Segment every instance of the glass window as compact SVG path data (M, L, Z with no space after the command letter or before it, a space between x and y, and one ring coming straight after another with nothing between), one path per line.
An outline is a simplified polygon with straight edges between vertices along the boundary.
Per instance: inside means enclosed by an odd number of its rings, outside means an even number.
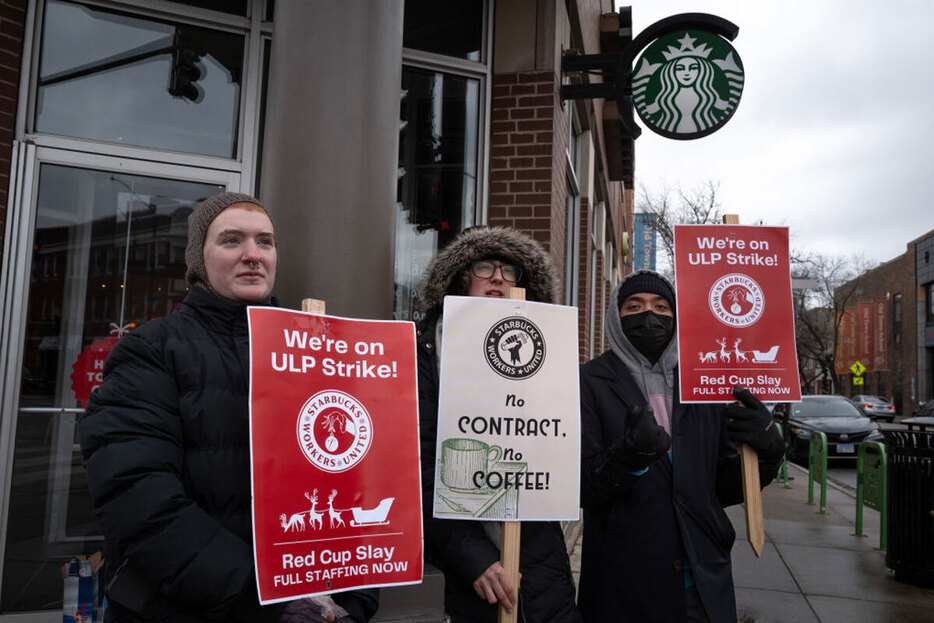
M580 139L581 135L580 123L577 117L577 113L572 100L565 103L568 110L568 142L567 149L568 165L576 177L580 167L581 143Z
M414 313L414 306L424 269L438 251L465 227L473 225L476 217L477 196L478 131L480 98L479 80L424 70L404 67L402 77L397 205L394 318L418 320Z
M580 244L580 190L579 175L581 140L581 132L576 110L572 102L568 102L567 109L568 136L566 174L567 175L566 226L565 231L566 239L564 276L565 286L565 304L570 305L576 305L580 260L578 256Z
M89 554L101 549L103 542L90 502L83 464L75 437L75 420L98 377L104 358L121 331L175 310L186 293L184 252L187 241L187 217L196 202L221 190L217 185L178 181L43 163L40 171L21 376L21 389L17 416L0 611L4 613L61 609L62 592L61 565L76 554Z
M263 150L265 134L265 125L267 110L267 101L270 59L271 55L271 39L264 39L263 46L262 75L260 105L258 124L258 136L256 154L254 196L260 197L261 176L263 157Z
M579 276L579 268L580 264L578 255L579 251L580 221L580 198L575 185L569 174L567 185L566 198L565 259L564 273L565 293L565 304L575 306L577 305L577 292Z
M248 0L171 0L189 6L207 9L236 15L247 16L247 10Z
M863 414L848 400L840 396L828 396L815 399L806 399L800 403L793 403L791 407L793 417L800 418L854 417L859 417Z
M240 35L171 22L148 19L56 0L50 0L45 8L35 119L35 131L101 141L230 158L237 156L237 135L245 37Z
M926 286L927 292L927 306L926 323L930 324L930 323L934 322L934 281Z
M597 318L600 311L598 307L597 288L600 282L597 276L597 267L599 258L597 245L593 244L591 252L590 265L591 276L590 285L590 299L589 301L590 309L588 345L588 359L592 359L596 353L596 343L597 337L596 330Z
M403 47L481 62L483 41L485 0L459 0L455 2L440 2L436 0L406 0L404 10Z

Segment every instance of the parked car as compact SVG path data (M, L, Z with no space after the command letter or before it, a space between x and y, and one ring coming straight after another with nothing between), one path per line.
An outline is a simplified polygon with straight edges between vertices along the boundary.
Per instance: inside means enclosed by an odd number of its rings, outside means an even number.
M928 400L923 404L912 414L916 417L934 417L934 400Z
M845 396L831 395L803 396L801 403L788 403L789 414L789 458L805 463L808 458L811 431L823 432L827 437L829 458L857 458L857 445L864 441L882 441L883 437L879 430L879 426L857 408Z
M855 395L851 399L854 405L863 412L863 414L873 419L882 420L888 422L893 422L895 417L895 407L888 401L882 397L870 395Z

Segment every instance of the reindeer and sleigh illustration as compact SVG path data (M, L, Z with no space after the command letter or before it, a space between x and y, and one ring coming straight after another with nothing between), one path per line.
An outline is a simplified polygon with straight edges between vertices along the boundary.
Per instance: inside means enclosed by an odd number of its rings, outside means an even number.
M727 349L727 338L723 337L715 340L721 349L707 352L699 351L698 356L700 363L731 363L734 358L736 363L745 362L750 362L758 364L776 364L779 345L773 345L767 350L762 351L754 349L744 351L739 348L742 338L735 339L731 348Z
M302 511L290 515L280 514L280 523L284 533L304 531L306 527L306 516L308 529L322 530L324 514L328 514L328 525L330 529L347 526L341 514L349 511L353 517L350 521L350 526L355 527L389 525L388 516L395 498L391 497L382 499L377 506L371 509L365 509L361 507L353 507L346 509L335 509L333 503L338 491L333 489L328 497L327 508L322 508L320 513L317 509L318 497L318 489L314 489L312 494L305 492L305 496L311 504L311 509Z

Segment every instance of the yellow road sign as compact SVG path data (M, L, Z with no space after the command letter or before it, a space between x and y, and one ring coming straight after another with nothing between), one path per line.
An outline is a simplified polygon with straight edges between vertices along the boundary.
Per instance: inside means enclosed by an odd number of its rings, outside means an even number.
M861 362L857 360L850 367L850 369L856 377L859 377L865 372L866 368Z
M857 376L852 379L853 383L853 385L857 385L860 386L864 385L864 378L860 376Z

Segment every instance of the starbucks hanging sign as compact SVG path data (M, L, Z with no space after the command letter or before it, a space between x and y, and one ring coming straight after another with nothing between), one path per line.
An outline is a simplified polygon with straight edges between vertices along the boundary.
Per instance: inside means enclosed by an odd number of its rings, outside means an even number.
M743 66L738 54L727 40L715 34L699 30L679 30L660 37L647 47L636 64L632 77L633 102L638 115L649 128L665 137L685 140L703 137L716 131L728 121L736 109L742 93L744 78Z

